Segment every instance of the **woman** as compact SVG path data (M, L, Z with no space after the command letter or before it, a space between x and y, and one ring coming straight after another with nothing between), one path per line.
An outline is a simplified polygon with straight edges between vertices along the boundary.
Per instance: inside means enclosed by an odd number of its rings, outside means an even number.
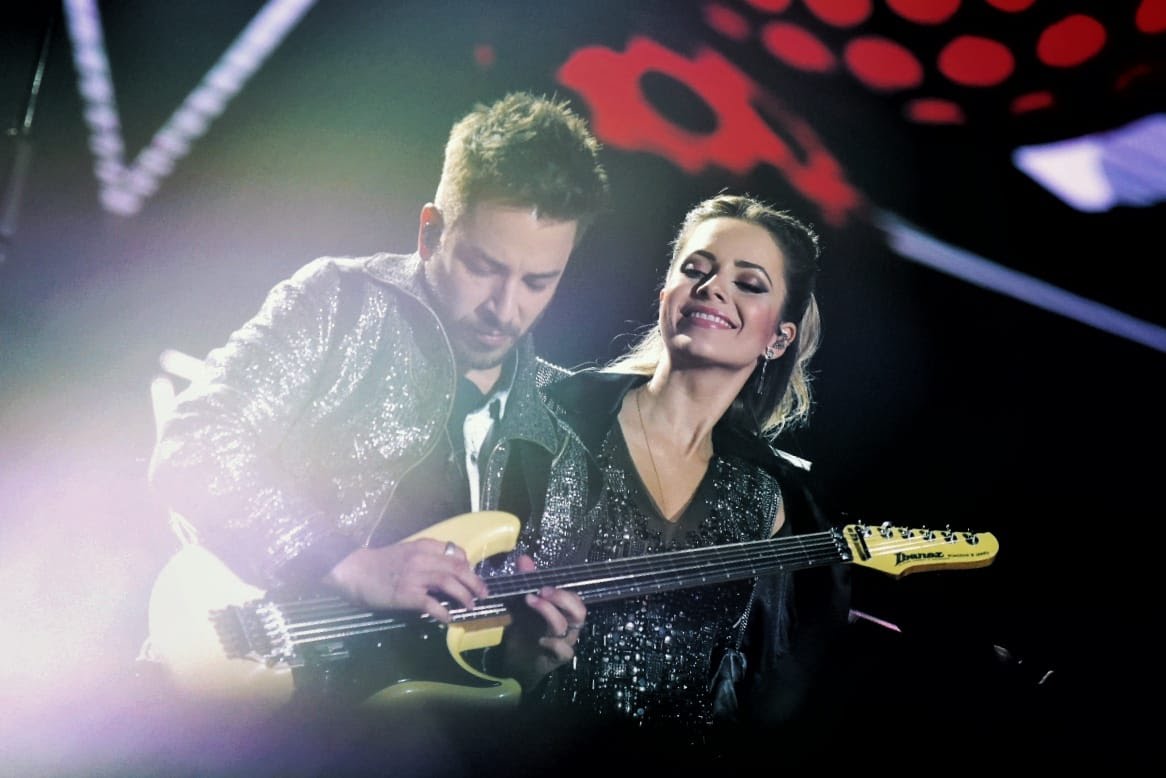
M812 405L807 365L818 345L819 319L814 294L818 249L815 232L792 216L751 197L720 194L696 205L686 216L673 245L672 259L660 297L658 323L625 355L603 369L579 373L547 389L597 462L606 485L603 504L581 524L550 519L526 532L525 543L540 569L815 531L829 526L803 482L804 468L770 445L781 431L805 421ZM721 720L737 719L766 724L788 720L798 709L831 630L845 622L847 586L844 567L696 587L587 605L586 623L568 625L579 632L572 661L555 670L528 697L569 704L574 711L671 733L679 726L699 740Z

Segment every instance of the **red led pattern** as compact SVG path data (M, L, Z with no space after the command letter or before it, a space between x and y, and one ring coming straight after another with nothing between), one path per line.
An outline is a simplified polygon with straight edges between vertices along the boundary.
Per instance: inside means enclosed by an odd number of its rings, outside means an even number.
M634 36L623 54L598 45L577 49L558 71L558 81L580 94L588 104L594 131L607 145L621 149L654 153L669 159L689 173L698 173L713 165L743 176L762 164L772 165L785 175L793 187L819 206L827 222L843 224L860 203L860 195L845 179L840 165L806 123L759 89L753 81L734 64L710 49L701 50L690 60L650 39ZM705 134L677 126L653 106L641 90L642 77L650 72L667 76L690 88L716 116L716 127ZM797 145L796 149L776 133L758 111L761 107Z
M887 0L881 5L868 0L742 0L743 10L761 16L755 21L721 1L706 4L706 20L713 29L740 44L754 36L775 61L794 69L818 75L837 72L840 61L852 77L874 92L902 95L904 115L913 122L932 124L961 124L970 120L963 103L972 96L959 90L997 90L1001 110L1016 115L1052 110L1058 103L1055 74L1087 65L1105 51L1112 33L1095 17L1066 6L1058 17L1057 8L1027 0ZM1166 0L1140 0L1131 18L1110 20L1116 29L1123 21L1143 35L1166 33ZM1110 67L1110 88L1120 91L1144 73ZM904 22L929 35L902 40ZM1029 69L1018 79L1021 67Z

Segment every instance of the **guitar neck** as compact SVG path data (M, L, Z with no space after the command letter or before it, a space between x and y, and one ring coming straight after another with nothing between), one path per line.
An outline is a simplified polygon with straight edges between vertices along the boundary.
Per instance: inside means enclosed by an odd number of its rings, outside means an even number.
M824 566L850 561L849 547L839 534L828 531L804 535L668 552L510 575L489 579L490 599L509 600L545 586L571 590L589 604L641 595L728 582L781 572Z
M849 525L844 528L792 536L675 551L489 577L490 594L471 608L450 607L454 624L503 616L513 600L547 586L573 591L587 603L611 601L629 597L724 583L778 573L853 563L897 577L917 570L976 568L992 563L999 545L990 533L933 532L917 529ZM292 628L294 641L313 642L351 635L376 633L404 626L411 619L359 608L336 596L327 596L280 604L281 617Z
M455 620L472 619L503 611L505 602L547 586L575 591L585 602L594 603L615 600L627 597L716 584L784 572L849 563L871 568L892 576L901 576L910 572L935 569L967 569L986 566L994 560L999 545L991 534L902 528L849 525L841 529L762 540L661 553L490 578L490 595L473 609L451 610Z

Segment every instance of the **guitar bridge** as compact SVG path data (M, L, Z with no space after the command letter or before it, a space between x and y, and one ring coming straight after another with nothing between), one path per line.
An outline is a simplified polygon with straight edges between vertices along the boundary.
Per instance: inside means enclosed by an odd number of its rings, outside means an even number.
M234 605L211 612L210 617L226 657L231 659L244 658L257 659L269 665L275 664L281 658L272 641L263 619L259 614L258 603L254 602L242 606Z

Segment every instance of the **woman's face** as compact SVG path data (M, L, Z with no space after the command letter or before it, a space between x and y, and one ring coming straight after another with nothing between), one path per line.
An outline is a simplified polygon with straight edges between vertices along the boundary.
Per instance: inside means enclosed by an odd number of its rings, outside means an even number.
M707 220L696 227L680 247L661 296L660 325L674 367L707 365L750 372L769 346L780 354L788 342L796 335L796 326L789 321L778 325L785 300L784 255L766 228L741 220L723 217Z

